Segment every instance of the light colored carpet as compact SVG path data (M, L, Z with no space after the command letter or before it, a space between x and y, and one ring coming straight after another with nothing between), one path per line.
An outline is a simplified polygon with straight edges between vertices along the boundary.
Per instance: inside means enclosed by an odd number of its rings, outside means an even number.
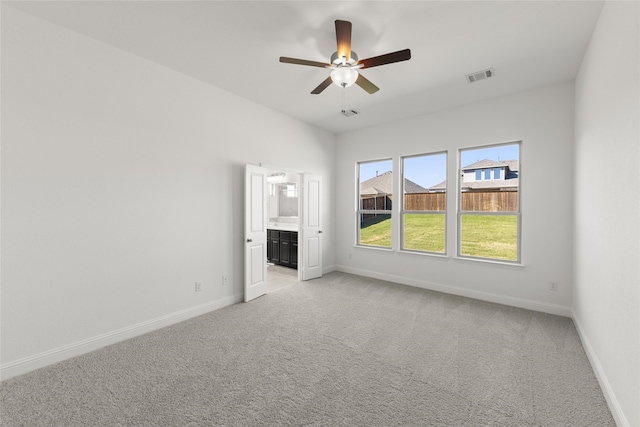
M615 425L570 319L339 273L331 273L320 279L280 287L250 303L237 304L1 383L1 426L454 426L611 426Z

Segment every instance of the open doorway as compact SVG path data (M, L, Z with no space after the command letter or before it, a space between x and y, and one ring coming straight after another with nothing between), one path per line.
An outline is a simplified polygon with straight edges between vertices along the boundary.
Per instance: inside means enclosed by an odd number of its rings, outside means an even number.
M301 199L301 177L299 173L291 172L286 172L280 169L267 169L267 290L271 291L294 284L301 279L298 268L300 255L298 247L300 227Z
M278 264L287 263L289 268L297 267L296 281L313 279L322 276L322 219L321 210L322 176L305 173L289 173L254 165L246 164L245 169L245 213L244 300L247 302L267 293L267 262L275 256L279 257ZM269 205L270 189L274 195L279 191L285 192L284 196L292 199L296 198L295 186L284 185L281 189L275 185L277 181L297 183L297 202L289 201L283 203L282 212L278 211L280 202L274 200ZM281 249L283 240L287 242L285 250ZM297 218L292 210L297 204ZM274 244L274 236L277 236L277 250Z

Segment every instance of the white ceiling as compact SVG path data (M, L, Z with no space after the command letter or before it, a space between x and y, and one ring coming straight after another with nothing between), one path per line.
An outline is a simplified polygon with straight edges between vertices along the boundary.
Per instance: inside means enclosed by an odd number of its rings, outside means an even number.
M602 7L602 1L410 1L359 2L303 1L43 1L39 2L2 2L24 11L246 98L335 133L340 133L571 79L575 77ZM326 62L336 49L334 22L337 18L353 22L352 47L361 59L410 48L412 60L364 70L362 74L381 88L371 96L356 85L346 89L346 106L361 113L348 118L341 115L342 89L333 84L318 96L309 93L329 75L329 69L278 63L279 56L284 56ZM464 75L490 67L495 68L495 78L468 84Z

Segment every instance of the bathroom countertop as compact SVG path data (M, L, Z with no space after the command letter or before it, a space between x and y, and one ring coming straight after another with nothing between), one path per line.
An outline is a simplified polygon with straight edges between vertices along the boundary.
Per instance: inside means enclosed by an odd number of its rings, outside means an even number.
M298 231L298 227L297 225L289 224L269 224L267 228L270 229L284 231Z

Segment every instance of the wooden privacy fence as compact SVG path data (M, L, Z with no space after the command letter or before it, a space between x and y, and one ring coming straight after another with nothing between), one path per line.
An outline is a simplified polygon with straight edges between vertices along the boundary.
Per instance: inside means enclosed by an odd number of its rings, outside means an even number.
M518 191L471 191L473 192L462 192L462 211L506 212L514 212L518 210ZM446 193L409 193L404 195L404 211L444 211L446 208ZM391 196L379 196L377 197L363 198L361 208L367 210L392 210Z
M514 212L518 210L518 191L475 191L471 192L462 192L461 211L467 211L501 212Z
M446 193L409 193L404 195L404 211L444 211L446 208Z

